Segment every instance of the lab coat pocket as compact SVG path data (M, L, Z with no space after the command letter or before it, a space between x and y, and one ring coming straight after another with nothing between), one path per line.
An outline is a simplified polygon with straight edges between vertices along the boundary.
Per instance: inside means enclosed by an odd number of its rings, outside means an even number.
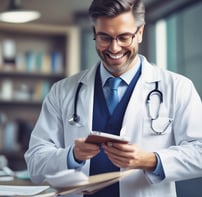
M168 117L157 117L159 118L155 119L148 118L144 120L144 135L148 136L149 134L149 136L154 135L164 135L170 133L172 129L172 125L173 119Z

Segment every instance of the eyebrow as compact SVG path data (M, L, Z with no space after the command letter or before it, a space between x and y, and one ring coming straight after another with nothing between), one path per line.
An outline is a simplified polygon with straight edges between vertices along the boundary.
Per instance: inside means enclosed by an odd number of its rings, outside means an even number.
M132 35L134 33L129 32L126 32L119 34L115 36L115 37L125 35ZM95 34L98 35L102 35L111 37L114 37L110 35L104 32L99 32Z

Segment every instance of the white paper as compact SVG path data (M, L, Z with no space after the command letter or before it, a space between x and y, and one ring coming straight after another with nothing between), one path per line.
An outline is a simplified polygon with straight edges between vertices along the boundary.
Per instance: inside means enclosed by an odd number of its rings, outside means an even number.
M0 196L14 196L18 195L23 196L29 196L38 194L44 191L50 187L48 186L16 186L4 185L0 185Z
M61 171L53 175L46 175L46 179L45 181L49 183L51 186L56 187L68 187L73 186L77 183L81 182L86 181L88 180L88 176L87 176L81 171L76 170L72 169L71 170L67 170Z
M0 181L5 181L3 182L8 181L13 181L14 179L14 177L10 176L0 176Z

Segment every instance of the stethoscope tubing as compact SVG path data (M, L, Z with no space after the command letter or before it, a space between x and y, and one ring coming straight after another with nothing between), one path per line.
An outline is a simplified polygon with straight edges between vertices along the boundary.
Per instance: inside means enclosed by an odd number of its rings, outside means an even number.
M160 106L163 101L163 93L157 88L159 88L158 85L159 82L157 80L155 83L155 88L149 92L146 98L146 101L149 106L150 104L152 95L154 94L159 96L160 102L158 109L158 112L156 116L155 117L151 117L150 107L148 106L150 116L151 120L151 128L154 134L155 133L156 135L160 135L164 133L170 124L169 122L168 126L162 131L158 131L154 129L153 125L153 121L157 119L159 116L159 114ZM83 84L81 83L83 82L79 82L79 83L76 90L74 104L74 111L72 117L67 121L72 125L78 125L80 121L80 117L77 112L78 98L80 90Z
M159 90L158 85L158 81L156 81L155 84L155 89L152 90L152 92L151 90L147 96L146 101L146 102L150 102L151 98L151 95L155 93L157 93L159 96L161 104L163 101L163 93Z

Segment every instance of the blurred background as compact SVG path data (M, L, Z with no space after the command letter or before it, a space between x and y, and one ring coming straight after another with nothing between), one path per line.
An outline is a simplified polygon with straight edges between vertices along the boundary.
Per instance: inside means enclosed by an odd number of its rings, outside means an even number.
M1 0L0 3L0 155L4 155L8 160L8 166L13 170L21 170L26 169L23 155L28 146L29 138L33 127L39 114L42 102L53 83L65 77L92 66L98 61L98 58L95 49L91 28L88 18L87 11L92 0L9 0ZM141 45L140 52L147 57L149 61L167 69L184 75L190 78L193 82L202 98L202 79L201 75L202 71L202 41L201 37L202 33L202 27L201 23L202 15L202 0L144 0L146 7L146 24L143 43ZM202 192L202 182L201 178L177 183L178 197L199 197ZM30 21L17 22L5 22L3 13L6 11L14 11L36 11L35 18ZM21 19L28 19L28 16L22 16ZM18 20L17 16L14 16L14 20Z

